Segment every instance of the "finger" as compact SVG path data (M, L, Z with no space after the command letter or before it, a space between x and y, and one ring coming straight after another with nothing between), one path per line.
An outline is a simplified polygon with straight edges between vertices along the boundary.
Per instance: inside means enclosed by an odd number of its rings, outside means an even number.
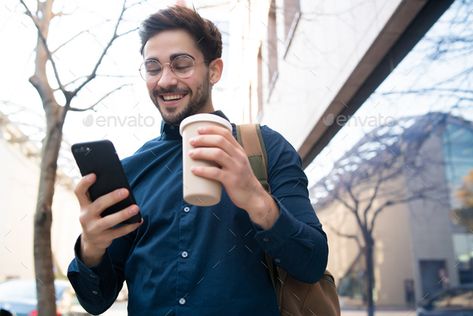
M204 135L213 134L222 136L226 139L232 144L238 144L238 143L232 133L232 131L220 126L210 125L198 128L198 132L200 135Z
M115 228L114 227L111 231L111 237L114 239L124 236L130 233L135 230L140 226L141 226L143 222L143 218L139 223L128 224Z
M111 228L121 223L139 213L139 207L135 204L132 205L120 211L106 216L100 219L97 224L98 228L102 230L106 230Z
M80 180L75 188L74 192L78 200L80 207L82 208L87 205L91 203L91 201L88 195L88 190L93 183L95 183L96 179L96 175L92 173L81 178L81 180Z
M128 190L124 188L120 188L104 195L95 200L90 206L91 206L91 210L93 215L98 216L106 209L111 206L125 199L129 195L129 191Z
M209 134L207 135L202 135L191 138L189 142L193 148L200 147L217 147L223 150L231 156L235 155L238 149L235 145L228 141L224 136L215 134Z
M217 181L222 183L222 185L227 177L225 177L225 172L221 169L217 167L209 167L200 166L196 167L191 167L191 172L198 176Z
M94 236L93 241L94 246L104 249L110 246L114 239L118 238L127 234L133 231L143 223L143 219L138 223L128 224L121 226L117 227L113 227L106 230L101 230L96 227L94 228L93 233ZM81 238L85 238L85 233L81 234Z
M213 162L223 168L230 168L236 166L236 161L231 157L224 151L218 148L210 148L200 147L190 151L188 154L194 160L203 160Z

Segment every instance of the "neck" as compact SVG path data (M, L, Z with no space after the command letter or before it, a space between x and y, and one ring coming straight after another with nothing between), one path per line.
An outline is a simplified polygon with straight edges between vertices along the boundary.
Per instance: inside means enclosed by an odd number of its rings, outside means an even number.
M213 106L211 100L208 104L200 109L199 110L196 114L206 113L210 113L215 112L215 110Z

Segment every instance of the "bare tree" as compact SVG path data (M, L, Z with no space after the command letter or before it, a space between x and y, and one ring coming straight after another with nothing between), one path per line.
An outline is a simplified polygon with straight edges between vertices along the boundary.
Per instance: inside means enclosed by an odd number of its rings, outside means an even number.
M412 95L419 97L437 98L438 103L444 104L452 111L459 110L458 112L471 107L473 100L473 65L471 62L471 56L473 53L473 2L469 0L457 0L452 5L446 18L441 22L442 30L438 33L428 34L423 40L423 44L418 49L418 53L423 56L417 60L415 65L411 65L413 73L425 73L433 65L437 66L442 65L446 68L440 68L443 73L437 80L426 76L427 80L420 80L408 88L404 88L387 91L381 93L382 96L391 96L395 98L406 95Z
M373 263L375 244L373 232L380 214L394 205L422 199L434 199L447 194L434 187L431 181L423 179L428 169L440 163L429 159L421 154L422 146L434 129L449 114L439 115L437 123L425 124L426 130L418 130L416 137L409 140L407 135L414 135L406 125L409 119L402 119L389 126L380 127L371 132L336 163L332 172L315 185L316 198L319 198L318 209L325 207L334 201L340 203L356 220L358 232L348 234L334 227L331 228L336 235L354 239L364 257L365 265L365 290L368 315L374 315L373 290L375 286L374 267ZM444 24L442 31L429 33L416 50L419 58L415 60L415 64L409 64L409 73L428 74L406 88L400 83L398 90L379 91L374 95L385 100L391 97L397 107L399 99L410 95L415 96L416 100L424 97L429 100L436 99L432 104L441 104L444 110L450 113L461 113L470 109L473 99L473 90L472 84L473 68L467 57L473 55L473 1L458 0L452 6L445 18L438 22ZM393 184L404 176L417 180L421 184L415 187L400 187ZM428 73L433 66L440 65L449 70L432 83L432 76ZM463 218L457 209L455 216L459 219ZM462 214L471 214L463 207Z
M62 80L62 73L57 65L56 52L64 46L69 44L85 31L71 37L68 41L53 49L49 45L48 36L50 29L51 23L55 17L62 16L63 12L54 12L53 7L54 0L36 1L36 7L33 12L24 0L20 0L26 14L34 24L37 32L37 38L35 54L35 65L34 74L28 79L36 90L40 98L46 118L46 130L42 146L38 194L34 222L34 256L37 294L39 315L56 316L54 284L53 261L51 247L52 206L57 168L57 162L63 136L63 128L67 113L71 111L83 111L92 109L107 96L127 85L117 86L107 93L96 102L86 107L81 108L72 106L73 101L79 93L97 77L97 73L112 45L118 38L135 30L135 29L119 32L119 27L122 22L125 11L138 3L128 6L124 0L121 9L111 31L110 37L87 74L67 83ZM75 89L68 88L75 83ZM52 69L52 76L47 76Z
M364 258L365 267L364 276L364 297L369 316L374 315L375 305L373 297L373 293L375 286L374 263L375 239L373 232L380 214L393 206L421 199L432 199L439 194L439 187L435 180L428 176L433 167L438 166L442 163L422 154L423 146L435 130L442 127L448 116L441 113L433 113L425 116L422 121L417 121L411 117L397 120L387 125L378 127L369 133L341 158L335 164L329 175L322 179L311 188L317 201L316 209L321 210L330 206L335 202L341 204L356 221L356 233L348 233L335 227L329 227L336 235L354 240ZM417 179L418 183L408 188L400 183L404 183L405 179Z

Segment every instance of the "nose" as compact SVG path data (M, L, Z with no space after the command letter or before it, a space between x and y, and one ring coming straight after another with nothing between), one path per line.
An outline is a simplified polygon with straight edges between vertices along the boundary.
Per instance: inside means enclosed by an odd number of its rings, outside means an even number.
M168 87L177 85L177 78L173 71L172 70L169 64L165 64L163 68L161 76L158 81L158 86L165 88Z

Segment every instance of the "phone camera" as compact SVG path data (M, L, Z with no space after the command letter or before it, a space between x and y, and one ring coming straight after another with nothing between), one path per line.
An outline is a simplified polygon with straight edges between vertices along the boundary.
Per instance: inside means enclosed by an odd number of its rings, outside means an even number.
M86 146L81 146L79 147L74 149L74 152L79 153L83 153L87 154L91 152L92 149L90 147Z

